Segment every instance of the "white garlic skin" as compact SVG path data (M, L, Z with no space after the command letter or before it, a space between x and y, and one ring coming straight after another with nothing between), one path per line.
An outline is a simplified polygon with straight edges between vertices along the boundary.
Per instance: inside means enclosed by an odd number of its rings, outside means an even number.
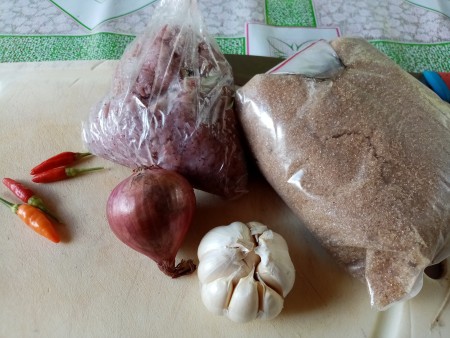
M282 236L270 230L263 224L256 222L251 222L247 224L240 222L234 222L229 225L214 228L207 233L201 241L197 253L199 261L197 272L201 287L201 298L206 308L211 312L217 315L223 315L236 322L248 322L255 319L261 319L268 320L276 317L282 310L285 298L292 288L295 280L295 269L289 255L287 243Z

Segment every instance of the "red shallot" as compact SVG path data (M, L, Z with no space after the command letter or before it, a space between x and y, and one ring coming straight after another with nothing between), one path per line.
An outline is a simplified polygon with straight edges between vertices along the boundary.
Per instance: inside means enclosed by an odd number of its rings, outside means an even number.
M192 260L183 260L175 266L175 257L183 242L192 221L196 205L194 190L188 181L182 176L175 172L159 168L143 168L135 171L131 176L124 180L115 187L109 197L107 204L107 218L110 226L115 235L124 243L135 250L147 256L157 263L161 271L173 278L192 273L196 267Z

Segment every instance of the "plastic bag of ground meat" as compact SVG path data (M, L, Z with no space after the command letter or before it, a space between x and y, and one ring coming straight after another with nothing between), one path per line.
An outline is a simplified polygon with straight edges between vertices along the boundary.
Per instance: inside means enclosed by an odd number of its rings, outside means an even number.
M177 171L189 180L195 188L228 198L243 194L247 188L247 171L233 107L234 99L234 86L231 68L215 41L206 32L196 1L190 0L162 0L145 32L134 40L126 49L117 67L110 91L93 110L83 126L83 139L92 153L128 167L155 166Z
M276 191L329 252L353 275L366 283L373 307L382 311L394 303L414 297L422 288L424 268L445 259L450 253L450 106L415 78L404 71L363 39L341 38L328 43L321 42L307 48L303 62L302 52L267 73L255 76L237 92L237 111L252 151L262 172ZM304 60L307 70L316 69L314 74L296 74L295 69L301 69Z

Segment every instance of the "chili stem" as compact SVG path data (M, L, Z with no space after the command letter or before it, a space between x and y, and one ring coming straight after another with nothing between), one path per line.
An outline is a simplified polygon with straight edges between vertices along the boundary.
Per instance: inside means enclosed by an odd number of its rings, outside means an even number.
M46 207L41 198L35 195L34 194L27 202L28 204L33 206L36 207L44 212L54 219L56 222L60 223L59 219Z
M85 152L83 153L78 153L77 158L78 159L91 155L91 153L89 152Z
M65 168L65 170L67 177L73 177L84 173L101 170L105 168L103 167L85 168L73 168L69 167L71 168Z
M0 202L9 208L13 213L17 213L17 211L20 205L19 204L15 204L8 201L0 197Z

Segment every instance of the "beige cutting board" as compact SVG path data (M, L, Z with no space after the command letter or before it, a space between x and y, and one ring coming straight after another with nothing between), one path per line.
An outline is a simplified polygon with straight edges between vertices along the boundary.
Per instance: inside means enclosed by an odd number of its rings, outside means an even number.
M296 281L293 291L288 295L282 315L271 321L237 324L207 312L200 299L197 274L173 280L163 275L152 261L121 243L110 231L105 215L106 200L113 187L130 174L130 170L99 158L87 158L80 166L105 166L106 170L66 181L43 185L32 184L28 172L33 166L48 157L63 151L85 151L81 136L81 124L91 108L108 90L116 62L109 61L14 64L0 64L0 142L1 176L15 178L31 186L65 222L57 228L64 240L56 245L35 234L5 207L0 208L0 337L325 337L450 337L450 304L445 308L437 325L429 328L445 297L449 285L448 277L437 281L426 278L423 289L416 298L381 313L371 310L365 286L348 276L333 263L269 186L260 178L253 178L249 194L235 201L227 202L202 192L197 192L198 208L193 225L178 258L196 258L196 249L202 237L210 228L239 220L263 222L286 238L296 270ZM0 196L17 201L5 187L0 187Z

